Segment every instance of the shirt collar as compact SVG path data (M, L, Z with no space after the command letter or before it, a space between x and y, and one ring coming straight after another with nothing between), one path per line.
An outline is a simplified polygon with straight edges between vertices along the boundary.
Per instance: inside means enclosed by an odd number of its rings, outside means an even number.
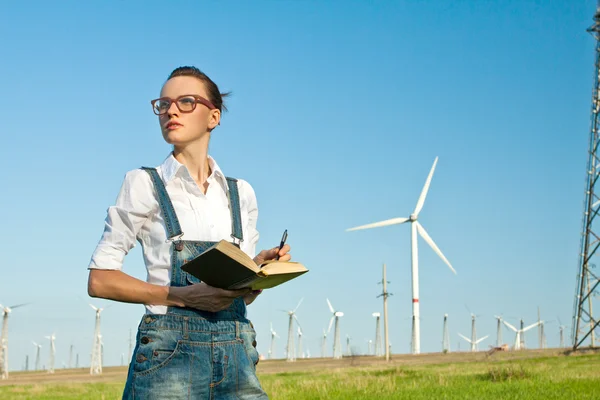
M162 176L165 183L169 182L179 174L184 174L191 177L186 167L178 161L177 161L172 152L171 152L161 165ZM208 155L208 162L211 169L211 174L208 179L214 178L220 183L224 190L227 190L227 185L225 176L220 168L214 158Z

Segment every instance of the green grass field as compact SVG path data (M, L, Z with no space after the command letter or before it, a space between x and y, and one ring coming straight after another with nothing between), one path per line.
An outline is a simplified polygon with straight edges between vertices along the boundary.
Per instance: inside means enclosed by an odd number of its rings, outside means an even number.
M281 368L272 363L268 371L260 373L261 382L272 399L302 400L307 399L526 399L600 399L600 354L566 356L560 355L544 356L522 359L483 358L473 361L413 364L406 362L399 365L365 365L361 363L355 367L347 363L343 368L331 367L331 362L324 368L318 368L318 361L313 361L307 371L301 370L301 363L295 363L295 371L275 372L277 369L285 369L285 362L280 362ZM33 383L0 386L0 399L119 399L124 384L123 375L119 375L102 383L76 383L71 380L67 382Z

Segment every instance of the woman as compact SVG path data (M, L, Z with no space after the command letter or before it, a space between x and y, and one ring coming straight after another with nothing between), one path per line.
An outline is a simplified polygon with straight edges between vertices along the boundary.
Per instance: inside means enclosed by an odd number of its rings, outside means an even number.
M256 229L257 205L253 189L247 182L225 177L214 159L207 154L211 133L220 122L223 105L223 96L214 82L196 67L180 67L173 71L162 88L160 98L151 102L154 112L158 117L164 140L173 146L173 150L159 168L144 168L128 171L115 204L108 209L104 232L89 264L88 295L123 302L144 304L147 310L140 323L123 396L124 399L267 399L256 376L257 356L254 327L246 317L246 308L260 293L247 290L224 290L208 286L181 269L182 265L219 240L224 239L232 241L253 258L259 235ZM137 241L141 243L148 275L146 283L121 272L123 259ZM280 260L290 260L289 245L260 252L254 259L258 263L280 256Z

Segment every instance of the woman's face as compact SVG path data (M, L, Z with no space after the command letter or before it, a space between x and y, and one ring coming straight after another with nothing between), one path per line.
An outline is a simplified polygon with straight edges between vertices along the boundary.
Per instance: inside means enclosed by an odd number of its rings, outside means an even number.
M195 109L189 113L181 112L178 108L174 100L165 114L159 115L159 121L164 140L168 143L177 146L183 146L201 138L218 125L220 117L220 113L218 109L210 109L203 104L199 103L195 104ZM170 79L165 83L161 91L160 97L167 97L173 100L183 95L197 95L209 100L208 94L203 82L196 78L188 76L179 76Z

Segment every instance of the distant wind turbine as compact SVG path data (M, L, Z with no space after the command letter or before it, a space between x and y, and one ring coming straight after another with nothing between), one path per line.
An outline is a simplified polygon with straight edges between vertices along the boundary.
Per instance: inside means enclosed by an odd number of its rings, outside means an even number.
M326 299L330 310L332 314L329 325L328 334L331 330L332 325L335 321L334 335L333 356L334 359L342 358L342 350L340 340L339 322L339 318L345 314L343 312L335 310L328 299Z
M514 350L518 350L522 349L522 345L523 341L522 342L523 335L525 332L539 325L542 321L539 321L526 327L519 329L517 329L512 325L504 320L502 321L505 325L516 333L515 341L514 346Z
M3 307L0 303L0 308L3 314L2 325L2 329L0 339L0 379L8 379L9 374L8 369L8 318L13 309L26 305L28 304L21 304L10 306L5 306Z
M287 349L286 350L287 356L286 354L287 361L295 361L294 337L293 325L293 321L295 318L297 322L298 321L295 313L299 307L303 300L303 298L301 298L298 304L295 309L291 310L280 310L287 313L289 317Z
M431 180L439 157L436 157L421 193L416 206L412 214L407 218L400 217L347 229L349 231L360 230L406 223L411 222L412 278L412 297L413 327L412 354L420 354L420 320L419 297L418 260L418 252L417 233L423 238L434 251L455 274L457 273L452 266L418 220L419 214L423 207L430 186Z

